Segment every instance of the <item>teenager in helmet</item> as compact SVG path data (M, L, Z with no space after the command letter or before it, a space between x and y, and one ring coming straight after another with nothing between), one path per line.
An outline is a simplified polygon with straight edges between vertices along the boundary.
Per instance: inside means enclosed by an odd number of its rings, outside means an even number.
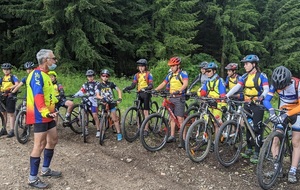
M227 76L225 81L225 85L228 90L230 90L238 83L239 77L241 77L237 72L238 68L238 64L236 63L229 63L225 68L227 71ZM239 100L243 100L243 88L241 88L232 96L236 99Z
M101 81L98 85L97 87L96 94L97 98L100 99L109 104L110 111L111 113L111 117L114 123L117 133L117 141L121 141L122 139L123 138L121 133L119 119L121 118L117 118L116 111L116 105L110 102L114 101L112 100L114 99L113 94L113 90L115 90L118 92L118 96L117 103L121 103L122 99L122 93L121 91L114 82L109 81L110 73L107 69L103 69L100 75Z
M24 68L26 71L28 75L31 71L33 71L36 66L35 65L33 62L27 62L24 64ZM24 77L23 77L21 81L19 83L12 91L12 93L16 93L22 85L26 84L26 82L27 76L26 76Z
M174 104L174 107L172 111L173 111L178 120L180 124L182 124L184 119L185 103L185 97L186 89L188 85L188 74L180 68L181 61L181 57L172 57L168 62L168 64L171 68L172 72L168 74L162 83L157 87L154 89L157 91L162 89L169 83L170 87L169 92L174 95L172 95L169 100ZM173 119L171 119L171 133L167 140L167 142L174 142L176 141L175 134L175 123Z
M100 136L100 127L98 115L98 104L96 98L96 94L97 86L99 83L98 81L94 80L95 72L92 70L87 70L86 72L87 82L84 83L79 91L75 94L74 93L74 97L79 96L87 95L89 96L86 101L87 104L92 113L95 124L97 129L96 136L98 139ZM85 126L85 134L88 135L88 126Z
M5 135L9 138L13 137L14 135L14 131L15 113L14 115L16 104L16 99L13 97L17 96L11 91L18 85L19 81L17 77L11 73L12 67L13 66L9 63L3 63L1 66L4 76L0 78L1 92L3 93L1 101L5 106L5 108L0 105L0 111L2 112L6 125L8 122L8 118L10 123L9 127L9 131L7 134L7 131L4 125L0 132L0 136Z
M226 94L226 97L230 97L236 93L242 86L244 91L244 100L250 102L261 102L266 96L269 91L269 84L268 79L266 75L260 71L259 66L259 59L257 55L250 54L243 58L240 62L244 64L244 68L246 72L240 79L236 85ZM250 158L250 162L256 164L258 161L258 157L260 149L262 145L263 133L263 128L261 123L263 118L264 112L258 104L257 106L255 103L245 104L244 109L253 114L252 121L253 119L253 129L256 135L256 139L252 139L249 129L246 132L247 146L247 150L241 155L245 158ZM253 143L255 148L254 152L252 151Z
M296 173L299 161L300 161L300 114L300 96L299 79L292 77L290 70L283 66L278 66L272 73L270 90L263 102L264 106L269 110L270 116L271 121L275 123L290 123L292 127L292 143L293 147L292 160L291 166L288 175L288 181L291 183L297 183ZM279 108L287 111L282 113L278 116L276 116L274 109L271 103L272 98L277 91L280 101ZM280 139L274 139L272 147L272 155L274 159L278 157L279 145L275 141ZM283 132L283 125L277 125L278 132Z
M209 63L205 61L204 61L200 63L198 67L199 67L199 74L197 76L192 82L187 91L188 92L190 92L193 87L198 84L200 88L201 87L202 87L204 83L208 80L208 77L206 76L204 67Z
M137 68L139 71L139 72L135 74L131 86L125 87L123 90L123 92L134 89L137 85L138 97L138 99L141 101L142 107L144 113L145 119L149 114L150 106L151 94L144 91L147 90L151 90L153 87L153 78L152 74L148 71L147 64L147 60L145 59L140 59L135 63L137 64ZM148 126L145 127L144 135L147 136L148 134Z

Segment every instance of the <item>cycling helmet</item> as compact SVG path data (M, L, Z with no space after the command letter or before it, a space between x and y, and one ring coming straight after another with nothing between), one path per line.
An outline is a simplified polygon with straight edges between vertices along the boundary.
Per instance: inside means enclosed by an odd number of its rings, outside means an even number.
M286 87L291 84L292 75L290 71L290 70L283 66L278 66L280 67L275 68L275 70L273 71L271 79L272 79L272 83L275 89L277 89L281 90L285 88Z
M217 69L218 67L218 65L214 62L210 62L203 68L206 69Z
M35 68L35 64L32 62L27 62L24 64L24 68L27 69L31 69Z
M199 64L199 68L203 68L209 63L205 61L204 61Z
M181 63L181 58L179 57L174 57L170 58L170 60L168 62L168 64L169 66L178 65Z
M13 66L9 63L3 63L1 66L2 69L11 69L12 67Z
M110 76L110 72L106 69L104 69L101 71L101 75L104 74L106 74Z
M137 66L147 66L147 60L145 59L140 59L136 62L137 64Z
M54 71L50 71L49 70L48 75L52 75L56 77L57 77L57 73Z
M238 68L238 64L236 63L230 63L224 68L227 70L237 70Z
M92 70L87 70L86 72L86 76L94 76L95 74L96 73Z
M258 63L259 61L259 59L257 55L250 54L252 55L248 55L241 60L242 63L248 62L253 63Z

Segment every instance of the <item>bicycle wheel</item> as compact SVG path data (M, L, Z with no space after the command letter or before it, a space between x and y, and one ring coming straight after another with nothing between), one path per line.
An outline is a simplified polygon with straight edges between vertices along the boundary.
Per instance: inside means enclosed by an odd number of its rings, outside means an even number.
M79 105L77 104L73 106L70 117L70 123L68 125L71 129L71 130L77 134L81 134L82 132L82 128L80 124L79 115Z
M186 137L185 146L188 157L194 162L200 162L204 160L208 154L209 153L212 142L212 137L211 130L207 128L205 121L201 119L196 121L189 127Z
M132 142L136 140L139 136L139 129L141 125L142 118L141 113L136 107L129 107L125 113L121 123L122 123L121 127L124 138L129 142Z
M222 124L216 137L214 151L216 156L218 160L222 165L226 167L230 166L235 163L239 156L242 149L243 139L242 132L238 126L236 121L234 120L229 120Z
M30 131L31 125L27 125L26 122L26 112L24 109L23 111L19 111L17 116L15 120L15 124L14 126L15 130L15 134L17 139L19 143L23 144L27 143L30 136ZM3 118L2 114L1 115Z
M191 107L186 113L187 117L183 122L180 128L179 138L179 142L181 145L181 147L185 147L185 144L186 134L189 128L194 122L200 118L200 113L196 112L195 114L195 108L197 112L197 109L195 107Z
M145 149L149 151L157 151L162 149L165 145L168 137L169 129L168 123L165 118L163 118L160 114L156 113L149 115L144 121L141 126L140 133L140 140ZM144 135L144 129L145 129L148 124L149 131L148 129L148 135Z
M99 144L102 145L104 144L105 132L108 127L109 127L108 124L108 120L106 116L102 116L101 118L100 125L100 133L99 140Z
M87 131L88 123L88 117L87 113L88 114L82 106L80 109L79 116L80 114L80 123L82 130L82 134L84 143L88 142L87 141L88 129Z
M156 101L152 101L150 107L150 114L155 113L157 113L159 108L158 103Z
M194 102L188 105L188 110L194 107L198 110L199 106L199 103L198 102Z
M278 175L282 169L282 160L284 156L284 148L279 148L283 146L284 146L283 134L277 131L273 131L267 138L264 143L260 151L258 164L257 165L257 176L259 184L263 189L269 189L273 186L276 181ZM278 152L278 156L272 154L272 150L277 150ZM275 148L278 147L277 149Z

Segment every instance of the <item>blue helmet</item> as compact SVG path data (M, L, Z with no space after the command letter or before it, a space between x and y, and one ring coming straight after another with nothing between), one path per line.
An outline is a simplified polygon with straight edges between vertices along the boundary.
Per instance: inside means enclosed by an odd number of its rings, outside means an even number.
M31 69L35 68L35 64L32 62L27 62L24 64L24 68L27 69Z
M215 69L215 71L218 67L218 65L214 62L210 62L203 68L206 69Z
M1 66L2 69L12 69L12 65L9 63L3 63Z
M259 61L259 59L257 55L251 54L246 56L240 61L243 63L247 62L254 63L258 63Z

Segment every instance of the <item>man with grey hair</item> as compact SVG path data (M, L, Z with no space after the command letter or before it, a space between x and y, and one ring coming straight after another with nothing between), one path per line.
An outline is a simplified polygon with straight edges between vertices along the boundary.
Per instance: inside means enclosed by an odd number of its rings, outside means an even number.
M57 130L56 123L53 118L58 114L55 111L55 105L58 101L55 95L55 91L50 78L48 75L48 70L54 70L56 67L57 60L52 50L45 49L41 49L36 56L39 66L33 71L29 74L26 81L27 91L27 109L26 120L27 124L31 124L34 125L34 144L33 149L30 156L30 167L29 184L30 186L42 189L48 187L48 184L41 181L37 176L39 168L41 154L44 152L44 160L42 169L41 174L42 177L48 176L55 177L61 177L61 171L54 171L49 168L54 153L54 149L57 143L58 139L58 135Z

